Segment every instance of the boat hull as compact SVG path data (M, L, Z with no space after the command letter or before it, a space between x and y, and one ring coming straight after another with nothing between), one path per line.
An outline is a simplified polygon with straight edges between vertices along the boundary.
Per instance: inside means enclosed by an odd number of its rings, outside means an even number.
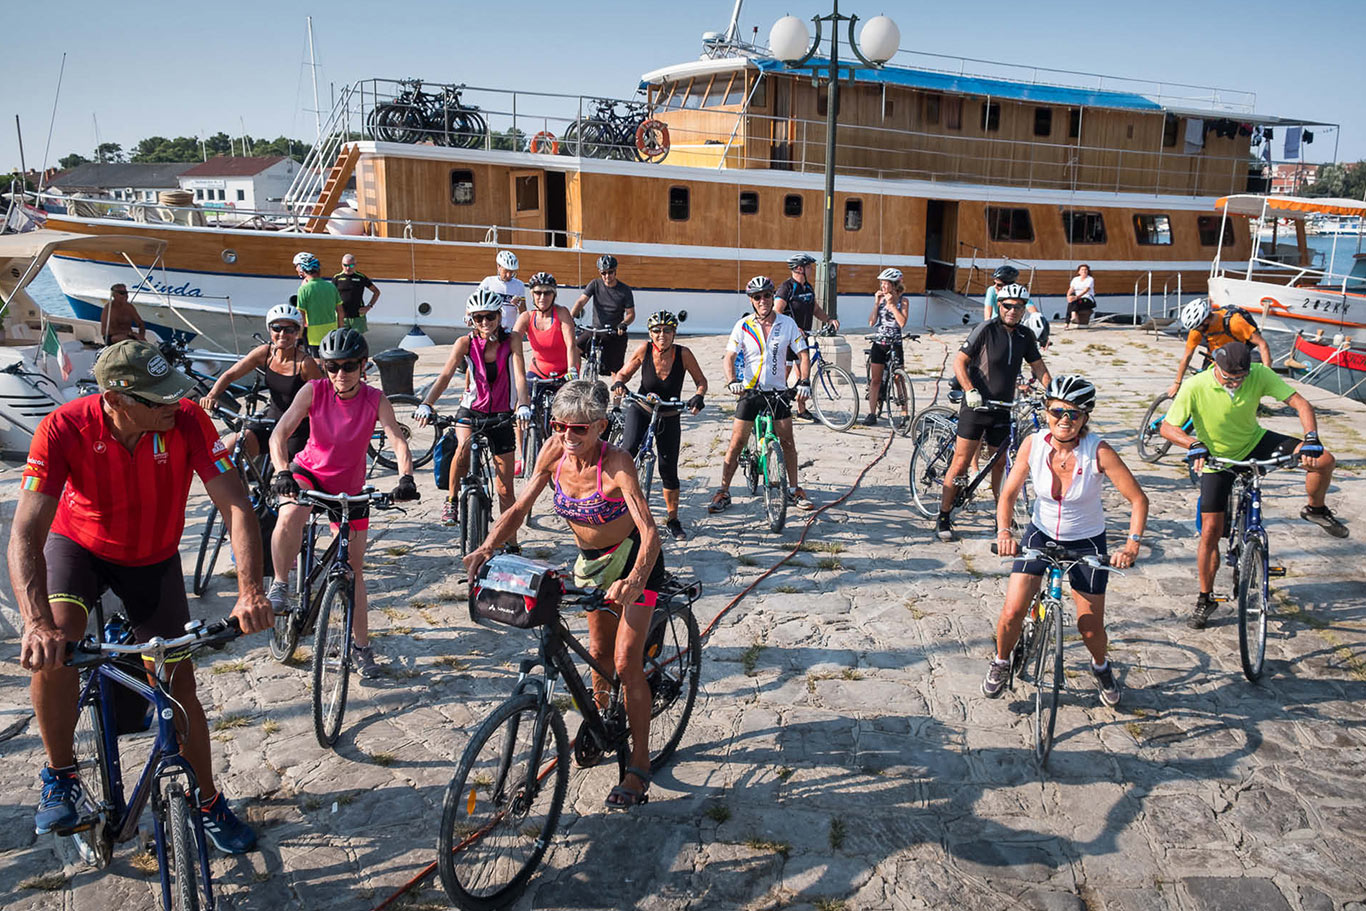
M1267 330L1331 340L1337 338L1366 343L1366 296L1337 289L1314 286L1304 287L1243 279L1226 273L1222 276L1212 276L1208 281L1210 302L1217 307L1237 306L1257 315L1261 324Z
M1327 344L1298 336L1294 343L1295 359L1308 367L1300 380L1316 387L1366 404L1366 345L1354 345L1345 342L1338 345Z

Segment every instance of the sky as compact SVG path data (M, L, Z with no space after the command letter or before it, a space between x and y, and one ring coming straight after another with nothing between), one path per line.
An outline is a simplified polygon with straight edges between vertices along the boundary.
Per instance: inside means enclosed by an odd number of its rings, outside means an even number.
M21 118L25 162L31 169L75 151L90 158L97 140L131 146L148 135L241 134L310 138L315 130L305 20L312 14L322 107L328 107L329 89L361 79L417 76L427 80L535 91L630 97L642 72L698 57L702 32L725 30L733 0L601 0L578 4L532 0L417 2L245 0L229 4L68 0L60 6L62 26L47 29L26 53L0 54L0 169L11 171L21 164L13 116ZM1155 81L1167 80L1255 93L1258 113L1342 123L1338 161L1366 160L1366 100L1358 55L1364 8L1359 0L1302 0L1293 4L1263 0L1145 0L1137 3L964 1L949 3L846 0L840 12L889 16L900 25L903 49ZM789 13L803 18L831 12L832 0L818 6L790 0L746 0L739 20L747 39L756 25L763 44L774 20ZM1332 130L1318 130L1305 159L1330 162L1334 154ZM54 121L52 115L63 51L68 54Z

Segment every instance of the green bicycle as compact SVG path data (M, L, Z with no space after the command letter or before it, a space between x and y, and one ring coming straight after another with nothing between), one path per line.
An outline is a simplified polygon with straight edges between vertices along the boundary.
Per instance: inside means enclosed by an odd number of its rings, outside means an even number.
M792 390L772 390L752 389L745 393L746 397L762 399L761 411L754 419L754 430L740 456L740 466L748 482L750 493L757 495L762 491L769 527L774 532L781 532L785 525L787 506L787 478L781 442L774 429L775 404L792 398L795 394Z

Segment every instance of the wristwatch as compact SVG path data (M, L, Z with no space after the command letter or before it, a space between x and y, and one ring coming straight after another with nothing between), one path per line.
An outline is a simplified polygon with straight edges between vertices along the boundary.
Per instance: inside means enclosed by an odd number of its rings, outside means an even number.
M1127 539L1136 543L1141 543L1142 535L1130 533Z

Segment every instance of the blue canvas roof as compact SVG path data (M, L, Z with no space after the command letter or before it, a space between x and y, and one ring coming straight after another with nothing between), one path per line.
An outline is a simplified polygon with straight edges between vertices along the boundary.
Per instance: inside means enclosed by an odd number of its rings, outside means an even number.
M901 67L890 66L880 69L857 68L853 71L855 80L863 82L894 84L939 91L969 94L1014 100L1063 105L1128 109L1157 112L1163 110L1162 106L1148 98L1134 93L1086 89L1042 84L1033 84ZM765 72L802 72L806 69L790 70L783 62L769 58L753 58L752 63ZM828 61L814 56L809 63L819 65Z

